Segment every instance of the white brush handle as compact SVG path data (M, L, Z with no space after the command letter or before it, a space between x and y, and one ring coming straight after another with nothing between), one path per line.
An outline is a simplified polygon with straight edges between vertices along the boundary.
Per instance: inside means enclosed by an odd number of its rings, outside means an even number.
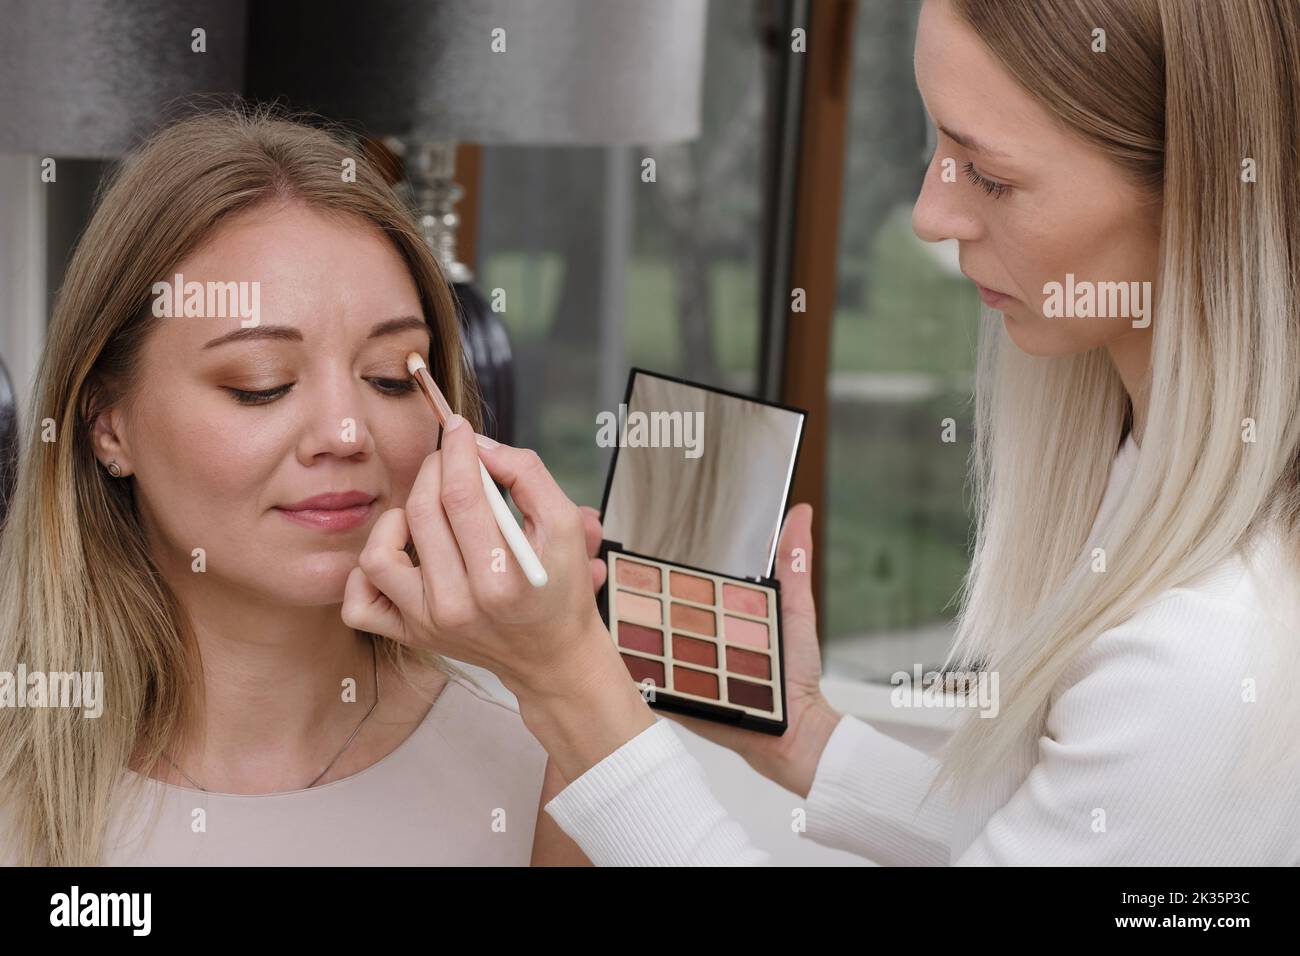
M531 585L540 588L548 583L548 575L531 545L528 541L486 468L480 459L480 471L485 492L497 524Z

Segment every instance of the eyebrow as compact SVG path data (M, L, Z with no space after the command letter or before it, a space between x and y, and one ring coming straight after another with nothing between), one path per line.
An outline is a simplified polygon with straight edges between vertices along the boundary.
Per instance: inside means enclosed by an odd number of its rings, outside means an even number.
M966 149L993 157L1009 158L1009 154L992 148L982 143L969 135L954 131L942 125L937 125L940 131Z
M259 325L252 327L238 329L208 341L202 348L207 349L228 343L261 340L292 342L302 342L304 337L297 327L281 325ZM409 315L385 320L376 324L367 335L367 340L373 339L414 329L420 329L426 332L432 342L432 332L422 317Z

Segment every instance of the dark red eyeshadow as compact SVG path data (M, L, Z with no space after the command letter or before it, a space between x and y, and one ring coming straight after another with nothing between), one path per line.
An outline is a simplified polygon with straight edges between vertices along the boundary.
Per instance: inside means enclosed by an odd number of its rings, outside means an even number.
M621 654L623 659L634 681L639 684L648 679L657 687L662 688L666 686L664 666L662 662Z
M744 706L773 712L773 700L772 687L765 685L761 685L729 677L727 684L729 702Z

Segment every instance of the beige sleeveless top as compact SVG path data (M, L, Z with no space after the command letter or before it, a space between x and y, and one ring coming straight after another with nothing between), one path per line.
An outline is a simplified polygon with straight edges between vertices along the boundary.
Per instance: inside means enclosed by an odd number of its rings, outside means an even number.
M357 774L309 789L258 795L220 794L175 786L128 771L138 797L118 811L109 827L104 865L529 865L547 756L514 707L451 676L421 724L396 749ZM163 801L155 823L152 818L159 791Z

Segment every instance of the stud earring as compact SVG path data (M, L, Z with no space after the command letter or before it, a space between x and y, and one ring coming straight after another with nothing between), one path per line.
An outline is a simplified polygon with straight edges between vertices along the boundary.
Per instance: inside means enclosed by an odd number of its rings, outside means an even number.
M121 477L122 471L116 460L112 460L106 468L112 477L117 478Z

